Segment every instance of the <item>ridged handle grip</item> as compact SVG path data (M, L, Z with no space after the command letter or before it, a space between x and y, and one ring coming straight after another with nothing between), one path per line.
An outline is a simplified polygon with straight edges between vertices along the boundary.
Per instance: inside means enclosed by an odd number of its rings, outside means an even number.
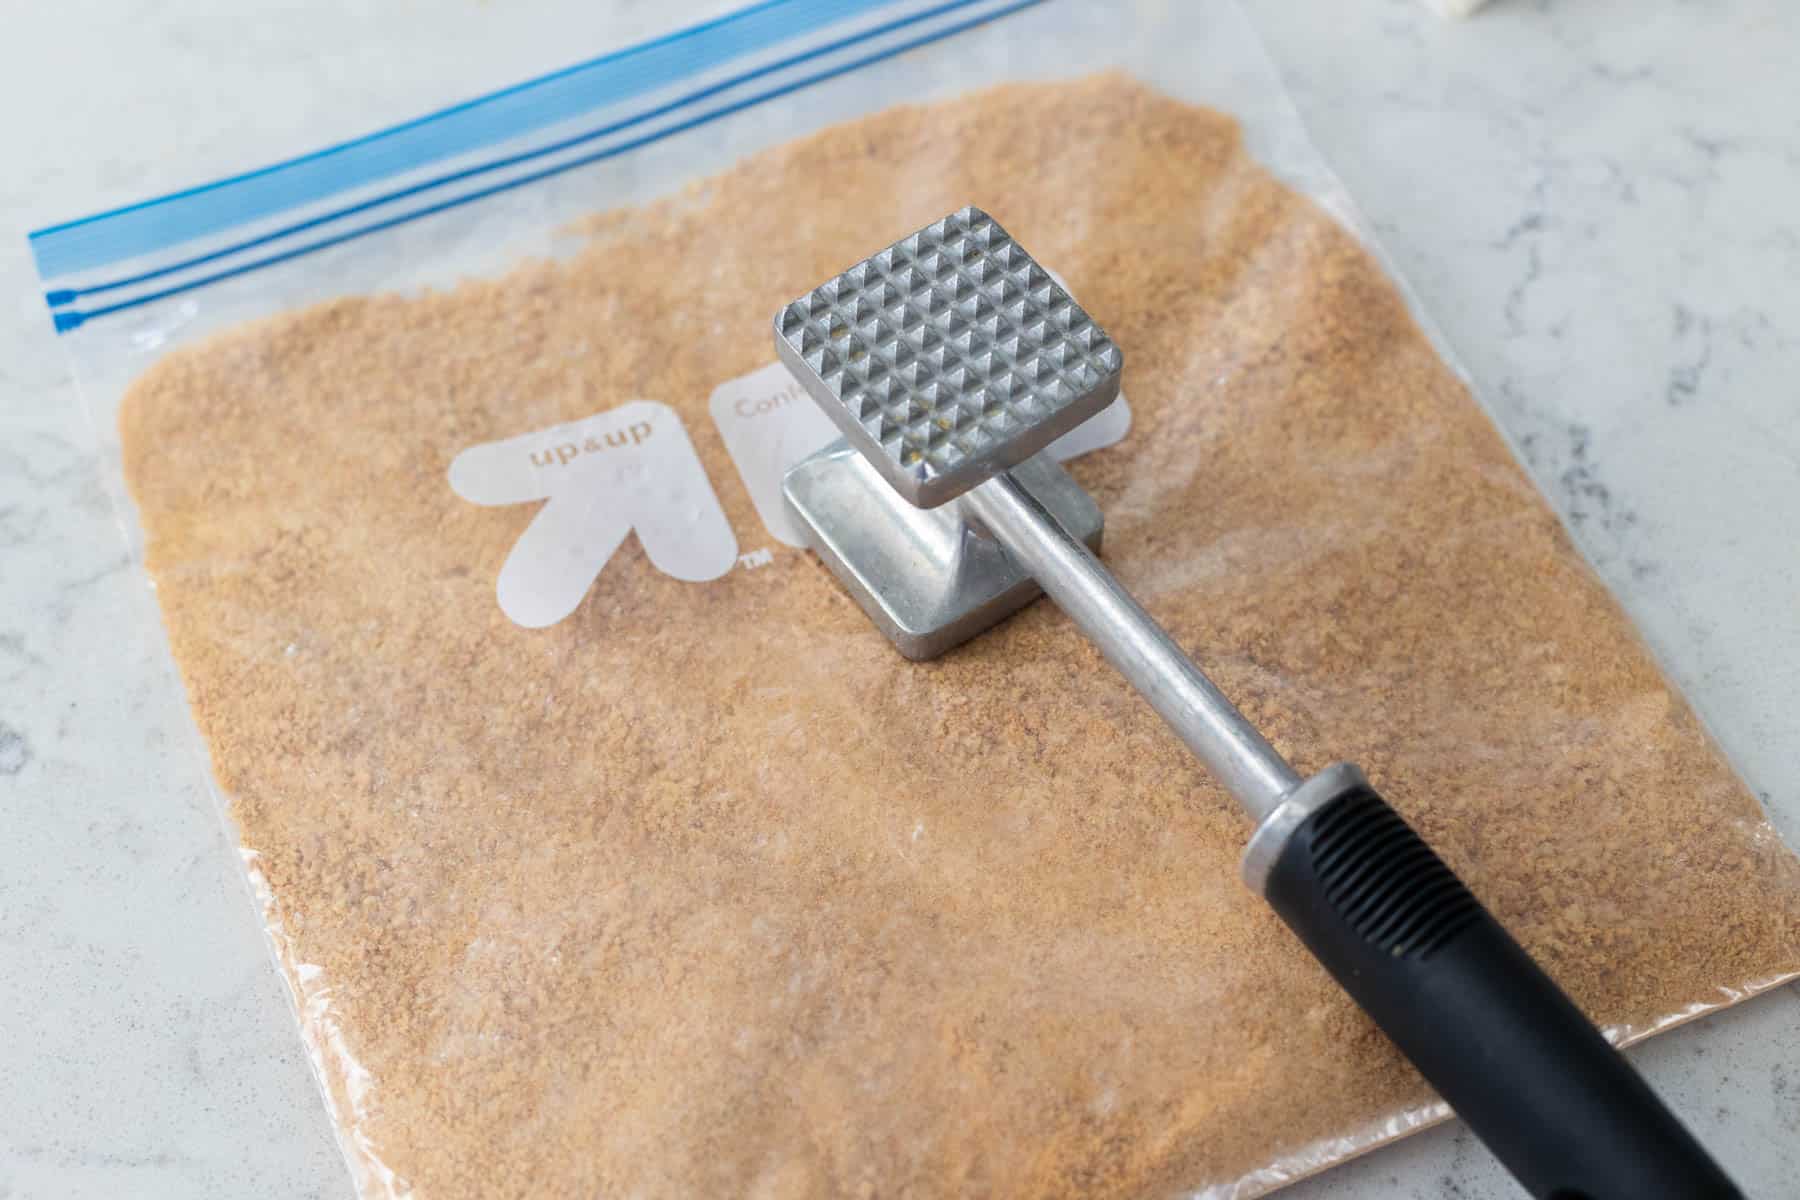
M1359 780L1319 805L1289 834L1267 875L1263 892L1277 912L1485 1144L1538 1200L1742 1200L1739 1191L1637 1074L1397 813Z

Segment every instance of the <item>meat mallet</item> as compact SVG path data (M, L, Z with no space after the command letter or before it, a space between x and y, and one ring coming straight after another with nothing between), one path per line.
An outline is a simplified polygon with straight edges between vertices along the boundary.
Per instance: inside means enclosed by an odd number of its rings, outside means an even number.
M1547 1200L1738 1197L1738 1191L1651 1089L1353 765L1339 763L1303 779L1098 560L1102 514L1045 450L1058 437L1102 410L1119 394L1122 352L1070 295L985 212L966 207L898 241L781 308L774 321L778 355L845 436L788 471L783 498L814 550L905 657L930 659L973 637L1047 592L1257 823L1243 858L1243 876L1534 1197Z

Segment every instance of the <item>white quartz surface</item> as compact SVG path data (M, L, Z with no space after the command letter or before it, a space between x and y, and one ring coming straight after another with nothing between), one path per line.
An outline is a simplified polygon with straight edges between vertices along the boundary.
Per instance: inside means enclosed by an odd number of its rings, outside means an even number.
M126 557L87 426L38 297L23 231L303 150L666 28L667 6L639 0L604 6L553 0L323 0L307 5L190 0L65 0L10 8L0 56L0 679L0 1199L348 1197L351 1192L229 844L195 771L194 748L144 590ZM1793 843L1800 839L1800 550L1800 21L1786 0L1647 5L1631 0L1500 0L1467 22L1444 23L1413 0L1248 0L1314 136L1580 543ZM1800 1176L1800 994L1791 988L1663 1037L1632 1055L1755 1197L1790 1197ZM1296 1186L1293 1197L1505 1197L1520 1194L1454 1124Z

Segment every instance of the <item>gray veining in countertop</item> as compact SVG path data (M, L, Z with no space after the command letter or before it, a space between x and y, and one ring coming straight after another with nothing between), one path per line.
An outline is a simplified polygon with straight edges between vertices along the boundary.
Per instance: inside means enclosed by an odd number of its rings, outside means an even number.
M0 50L0 284L0 1021L0 1199L348 1198L349 1186L227 838L202 787L147 593L128 561L86 425L40 303L22 239L24 229L304 150L351 129L532 75L569 45L617 45L668 24L657 4L457 1L457 21L423 21L420 3L268 6L252 20L221 0L136 4L66 0L12 11ZM1500 0L1469 23L1442 23L1414 0L1246 0L1316 140L1582 546L1792 842L1800 844L1800 575L1800 127L1800 19L1783 0L1647 5L1621 0ZM1800 1177L1800 992L1792 987L1645 1044L1633 1056L1756 1197L1787 1197ZM1519 1194L1454 1124L1298 1185L1294 1198L1500 1198Z

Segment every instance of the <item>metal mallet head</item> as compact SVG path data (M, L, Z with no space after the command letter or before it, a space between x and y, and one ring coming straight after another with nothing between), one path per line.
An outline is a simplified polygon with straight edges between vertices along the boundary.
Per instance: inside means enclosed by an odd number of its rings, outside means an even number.
M1104 522L1092 500L1043 450L1056 438L1105 408L1118 395L1123 356L1109 337L997 222L977 208L965 208L911 234L780 309L775 318L776 345L783 362L846 436L791 470L784 482L785 502L817 553L904 656L934 658L998 622L1042 594L1027 570L974 524L963 497L974 487L1008 471L1074 536L1098 551Z
M866 612L908 658L930 658L974 636L1044 593L1049 593L1233 793L1260 816L1299 778L1095 558L1103 523L1096 505L1043 450L1057 437L1110 403L1118 394L1123 356L1110 338L1000 225L980 209L964 208L881 251L780 309L775 318L776 347L789 369L847 436L790 469L783 482L784 500L815 550Z
M1122 371L1122 352L1064 288L986 212L967 206L902 239L782 307L774 319L776 347L784 364L846 436L793 466L783 478L783 500L814 550L873 621L908 659L930 659L979 634L1047 592L1221 781L1260 821L1298 787L1301 779L1097 559L1104 522L1095 503L1045 451L1052 442L1117 399Z
M776 318L777 348L784 362L856 447L899 494L918 507L933 508L1037 454L1059 436L1102 410L1118 396L1123 356L1110 338L1048 273L986 213L970 206L926 226L784 306Z

